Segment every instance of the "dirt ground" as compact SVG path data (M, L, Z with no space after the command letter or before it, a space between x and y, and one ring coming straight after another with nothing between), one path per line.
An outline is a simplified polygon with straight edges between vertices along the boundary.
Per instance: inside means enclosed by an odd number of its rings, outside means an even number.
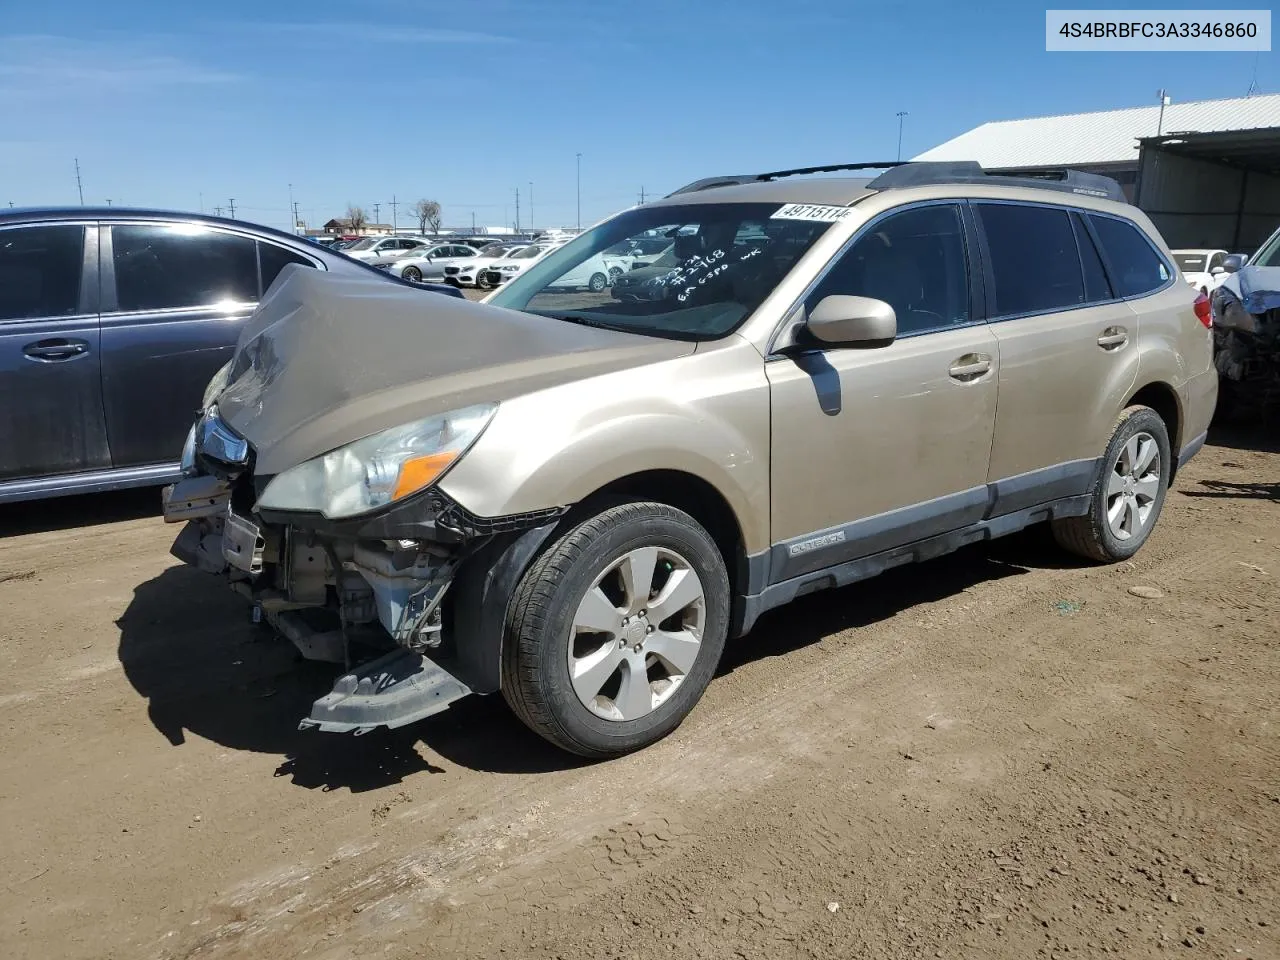
M218 581L177 565L153 490L0 510L0 722L0 958L450 958L867 958L1280 957L1280 444L1240 430L1220 437L1180 477L1155 536L1133 563L1101 569L1071 564L1033 533L965 552L779 610L729 650L720 675L685 726L656 747L610 764L576 764L524 730L496 698L473 698L406 730L354 738L296 731L296 721L332 677L248 622L247 608Z

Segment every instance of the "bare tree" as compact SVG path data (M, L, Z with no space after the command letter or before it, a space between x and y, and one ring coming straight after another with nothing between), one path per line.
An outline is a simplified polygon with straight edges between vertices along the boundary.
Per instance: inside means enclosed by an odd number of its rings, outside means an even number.
M441 208L438 202L424 199L420 199L414 206L414 211L418 219L421 233L425 234L429 225L433 234L438 234L441 224Z
M346 212L346 218L349 223L349 229L354 234L360 233L365 227L367 223L367 216L363 208L353 205L349 205Z

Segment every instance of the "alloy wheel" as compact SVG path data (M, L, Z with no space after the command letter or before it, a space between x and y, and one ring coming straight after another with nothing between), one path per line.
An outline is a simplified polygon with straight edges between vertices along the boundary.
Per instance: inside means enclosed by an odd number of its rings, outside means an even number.
M1158 442L1149 433L1138 432L1125 443L1108 478L1106 489L1107 521L1111 533L1121 542L1140 535L1150 521L1160 490L1160 456Z
M580 600L572 624L568 647L568 667L571 684L580 701L597 716L614 721L633 721L657 710L672 695L692 669L700 652L706 617L706 600L703 584L689 562L673 550L648 545L631 550L610 564Z

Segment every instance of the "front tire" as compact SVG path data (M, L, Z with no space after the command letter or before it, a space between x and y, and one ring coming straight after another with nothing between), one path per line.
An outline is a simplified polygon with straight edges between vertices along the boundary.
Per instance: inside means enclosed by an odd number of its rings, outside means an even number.
M711 537L690 515L655 502L634 502L611 507L567 530L525 573L509 611L503 647L502 689L505 699L524 723L561 749L593 759L617 756L648 746L673 731L697 703L719 664L728 629L730 598L725 562Z
M403 279L413 282L422 282L423 276L419 268L412 266L406 266L402 272Z
M1090 509L1086 515L1055 520L1050 523L1054 536L1060 546L1077 555L1102 563L1118 562L1133 556L1148 539L1158 520L1167 491L1172 460L1167 428L1163 420L1153 409L1143 406L1132 406L1123 411L1104 455L1101 469L1093 485Z

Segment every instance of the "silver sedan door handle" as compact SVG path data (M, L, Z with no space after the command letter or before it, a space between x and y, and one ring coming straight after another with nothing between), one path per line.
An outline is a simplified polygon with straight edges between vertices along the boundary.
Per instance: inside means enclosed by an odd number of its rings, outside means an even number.
M1110 350L1124 346L1128 342L1129 336L1128 331L1122 327L1108 327L1097 339L1097 344L1105 350Z
M990 357L982 354L967 354L954 361L949 368L950 377L962 382L969 382L979 378L990 371L992 364Z

